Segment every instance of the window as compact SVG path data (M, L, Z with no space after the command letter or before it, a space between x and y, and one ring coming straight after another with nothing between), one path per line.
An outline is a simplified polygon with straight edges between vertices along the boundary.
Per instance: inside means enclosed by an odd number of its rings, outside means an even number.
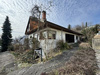
M48 39L56 39L56 32L54 31L48 31Z
M52 39L56 39L56 32L55 31L47 30L49 31L44 31L40 32L40 39L47 39L45 38Z
M47 31L44 31L40 32L40 39L46 39L47 37Z

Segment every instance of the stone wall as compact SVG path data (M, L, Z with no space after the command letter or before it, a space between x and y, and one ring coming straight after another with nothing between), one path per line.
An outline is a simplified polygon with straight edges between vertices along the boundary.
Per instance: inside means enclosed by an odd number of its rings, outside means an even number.
M95 53L97 61L98 68L99 68L96 75L100 75L100 50L95 50Z
M92 41L92 45L93 49L100 50L100 39L94 39L93 37Z
M95 51L95 53L97 61L98 68L99 68L96 75L100 75L100 39L98 38L93 38L92 41L92 47Z

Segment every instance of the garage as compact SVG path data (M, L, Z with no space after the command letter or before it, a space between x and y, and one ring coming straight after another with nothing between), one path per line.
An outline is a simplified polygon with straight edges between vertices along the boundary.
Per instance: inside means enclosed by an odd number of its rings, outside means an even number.
M65 38L66 42L70 43L74 43L74 35L69 34L65 34Z

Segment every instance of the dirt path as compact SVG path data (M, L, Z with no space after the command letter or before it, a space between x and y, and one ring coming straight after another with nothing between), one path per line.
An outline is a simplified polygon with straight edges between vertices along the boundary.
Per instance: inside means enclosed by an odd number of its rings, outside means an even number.
M43 72L52 71L50 70L58 68L64 65L66 61L68 61L71 56L76 52L77 48L73 48L75 49L65 51L60 55L57 56L51 60L50 60L47 62L39 64L33 64L31 67L22 69L21 70L17 70L13 72L8 74L9 75L39 75Z

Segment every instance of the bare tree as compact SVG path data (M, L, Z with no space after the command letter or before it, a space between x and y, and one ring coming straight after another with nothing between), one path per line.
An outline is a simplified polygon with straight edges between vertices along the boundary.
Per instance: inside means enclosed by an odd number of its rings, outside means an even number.
M48 1L48 6L44 6L43 4L39 5L34 5L34 6L31 10L31 14L32 16L37 18L40 19L41 13L43 11L47 11L47 10L51 11L51 7L54 6L52 1Z
M14 51L22 51L23 50L22 45L20 41L20 38L22 37L18 37L18 38L13 39L13 43L12 44L14 48Z
M36 32L34 33L37 34L37 40L38 40L38 36L40 33L39 32L40 20L41 12L44 11L48 11L46 10L52 11L50 10L53 5L51 0L50 2L49 0L48 5L49 6L44 6L43 4L39 5L34 5L34 6L31 10L31 12L32 16L37 18L38 20L38 28ZM37 42L33 40L36 40L33 36L33 38L32 42L33 42L34 49L33 50L37 48L36 44L34 44ZM45 39L46 42L44 43L49 43L47 41L49 40L47 39ZM34 36L34 34L32 35ZM41 40L40 41L41 43ZM35 43L34 43L34 42L35 42Z
M39 18L40 16L41 11L39 6L37 5L36 5L31 9L31 13L33 17L35 17Z
M98 29L99 25L94 25L96 26L89 27L82 30L83 35L85 36L85 40L89 42L91 46L92 44L92 39L94 36L98 31Z
M93 30L89 29L86 30L86 35L87 39L90 44L91 46L92 44L92 38L93 38L95 34Z
M82 26L78 25L76 25L75 28L77 30L82 30Z
M80 27L85 28L84 23L85 22L82 22L82 26Z

